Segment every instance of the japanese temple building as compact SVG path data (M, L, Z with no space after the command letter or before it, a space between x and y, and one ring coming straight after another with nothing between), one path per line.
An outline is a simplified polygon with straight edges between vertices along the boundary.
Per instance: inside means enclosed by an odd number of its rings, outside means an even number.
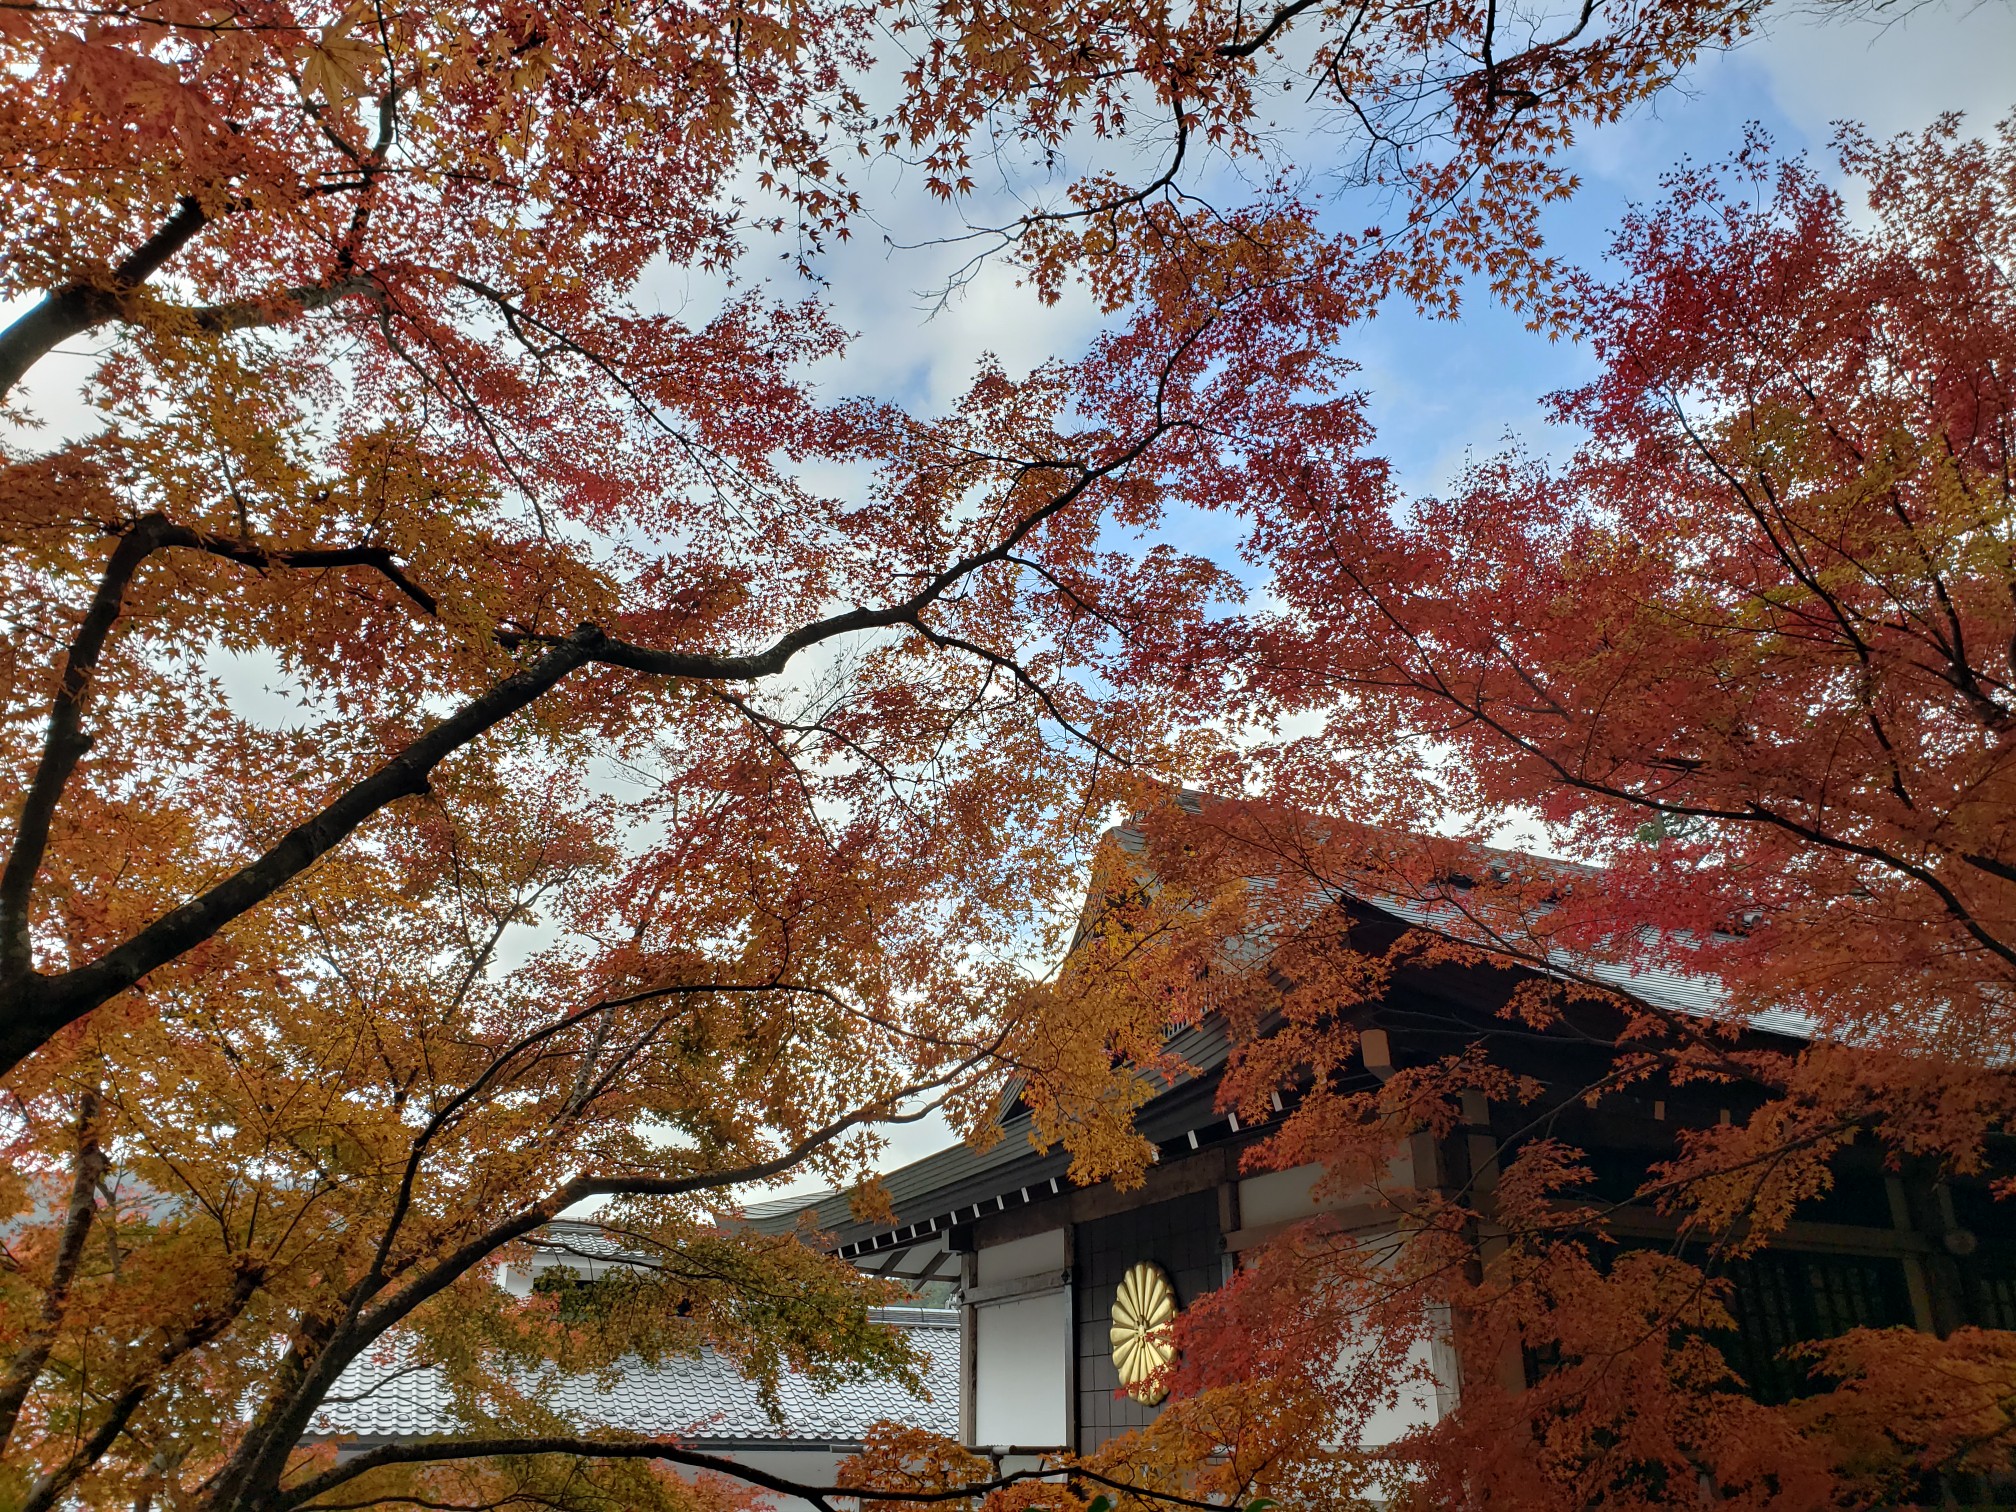
M1032 1145L1027 1113L1010 1106L998 1141L983 1152L961 1144L884 1176L893 1218L868 1223L853 1218L844 1195L766 1205L757 1222L818 1232L833 1252L862 1269L917 1285L953 1282L961 1336L958 1417L960 1440L1015 1468L1044 1453L1090 1451L1159 1411L1126 1395L1115 1345L1128 1334L1123 1284L1131 1271L1154 1275L1180 1308L1231 1277L1242 1253L1315 1214L1316 1167L1251 1173L1240 1156L1263 1133L1218 1110L1215 1093L1230 1048L1221 1029L1209 1022L1184 1031L1170 1047L1198 1073L1155 1095L1136 1116L1159 1156L1142 1187L1071 1185L1066 1153ZM1718 1341L1753 1391L1780 1400L1802 1390L1802 1367L1780 1356L1785 1346L1863 1326L2016 1328L2016 1215L1981 1183L1938 1180L1931 1171L1887 1171L1876 1149L1856 1143L1835 1160L1833 1189L1805 1206L1770 1249L1727 1267L1738 1333ZM1627 1204L1653 1164L1673 1156L1677 1129L1739 1119L1762 1095L1737 1085L1638 1086L1589 1108L1579 1098L1605 1066L1603 1007L1586 1006L1575 1033L1508 1030L1496 1011L1516 984L1517 972L1445 965L1401 969L1387 998L1363 1014L1362 1086L1489 1034L1497 1062L1558 1092L1554 1134L1586 1150L1600 1199ZM1422 1135L1395 1153L1394 1184L1454 1189L1491 1176L1489 1164L1536 1110L1494 1106L1478 1097L1466 1105L1467 1128L1439 1142ZM1371 1425L1378 1442L1451 1409L1462 1372L1452 1344L1431 1363L1440 1387ZM1680 1013L1712 1012L1713 996L1700 979L1651 970L1617 984ZM1371 1192L1330 1202L1328 1222L1362 1240L1400 1233L1399 1215ZM1613 1213L1610 1231L1624 1243L1674 1243L1677 1223L1647 1207L1626 1205ZM1352 904L1352 939L1396 938L1415 921L1363 902ZM1791 1046L1793 1035L1756 1031L1755 1043Z

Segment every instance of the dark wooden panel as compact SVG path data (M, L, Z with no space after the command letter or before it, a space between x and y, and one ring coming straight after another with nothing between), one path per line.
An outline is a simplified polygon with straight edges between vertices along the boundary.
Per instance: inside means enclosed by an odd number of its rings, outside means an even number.
M1157 1411L1118 1394L1119 1382L1111 1357L1109 1333L1113 1303L1121 1278L1134 1263L1152 1260L1169 1273L1183 1307L1220 1283L1223 1265L1216 1190L1203 1190L1081 1224L1075 1233L1074 1308L1076 1331L1078 1449L1089 1452L1124 1431L1150 1423Z

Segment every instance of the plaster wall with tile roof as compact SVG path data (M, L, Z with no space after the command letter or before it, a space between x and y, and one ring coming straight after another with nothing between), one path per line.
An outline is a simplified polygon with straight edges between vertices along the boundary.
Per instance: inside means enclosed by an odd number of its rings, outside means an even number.
M604 1374L528 1376L515 1384L534 1393L546 1408L583 1432L604 1429L645 1436L682 1438L696 1448L811 1444L852 1449L876 1421L896 1420L951 1435L957 1432L959 1332L956 1312L892 1307L874 1311L877 1320L903 1329L927 1361L922 1397L887 1379L869 1378L826 1388L790 1371L780 1379L778 1414L767 1412L755 1387L728 1358L710 1349L651 1365L633 1359ZM417 1357L408 1339L353 1363L339 1379L309 1430L311 1439L342 1438L361 1444L450 1436L482 1427L458 1409L438 1370Z

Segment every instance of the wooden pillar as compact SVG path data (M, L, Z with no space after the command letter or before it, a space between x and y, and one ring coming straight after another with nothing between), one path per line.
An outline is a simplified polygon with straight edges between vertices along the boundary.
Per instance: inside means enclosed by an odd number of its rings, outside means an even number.
M1966 1283L1960 1262L1961 1256L1971 1254L1973 1239L1955 1220L1950 1193L1937 1179L1937 1173L1927 1164L1907 1162L1898 1183L1900 1201L1893 1202L1893 1222L1900 1206L1905 1226L1932 1241L1923 1254L1907 1258L1907 1278L1915 1271L1917 1280L1923 1288L1926 1316L1921 1323L1942 1338L1972 1320ZM1914 1313L1919 1299L1914 1295Z
M978 1366L977 1333L977 1309L971 1297L977 1285L977 1254L970 1248L959 1255L961 1290L960 1323L960 1373L958 1431L960 1443L968 1448L975 1447Z
M1218 1209L1218 1223L1222 1259L1220 1285L1229 1282L1237 1271L1237 1258L1227 1243L1228 1237L1239 1232L1242 1226L1238 1180L1235 1163L1228 1154L1226 1158L1227 1171L1225 1178L1217 1187Z
M1925 1256L1907 1251L1901 1257L1912 1313L1913 1325L1918 1331L1938 1333L1937 1318L1932 1301L1931 1285ZM1913 1233L1909 1201L1903 1180L1894 1174L1884 1177L1892 1228L1901 1233Z
M1065 1351L1063 1388L1064 1392L1064 1448L1069 1453L1079 1453L1079 1343L1077 1335L1076 1225L1067 1223L1063 1228L1065 1279L1062 1301Z

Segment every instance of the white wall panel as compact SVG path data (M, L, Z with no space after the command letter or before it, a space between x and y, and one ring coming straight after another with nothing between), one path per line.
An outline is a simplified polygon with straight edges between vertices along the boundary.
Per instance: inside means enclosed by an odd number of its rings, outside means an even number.
M1321 1166L1310 1164L1247 1178L1238 1182L1240 1226L1250 1229L1307 1218L1320 1211L1311 1191L1322 1173ZM1323 1206L1337 1206L1342 1199L1332 1196Z
M1430 1339L1417 1341L1409 1350L1407 1360L1408 1383L1391 1401L1378 1402L1363 1424L1357 1447L1381 1447L1416 1429L1432 1425L1448 1414L1456 1406L1460 1363L1450 1335L1446 1310L1436 1309L1436 1327ZM1362 1237L1382 1266L1395 1264L1410 1241L1400 1233ZM1348 1384L1355 1367L1363 1367L1371 1356L1371 1344L1347 1340L1337 1360L1336 1380Z
M1453 1389L1444 1377L1451 1367L1445 1362L1446 1347L1419 1341L1409 1352L1409 1370L1433 1372L1435 1382L1412 1382L1393 1402L1382 1403L1370 1414L1364 1426L1361 1447L1380 1447L1391 1443L1411 1431L1437 1423L1453 1405ZM1348 1359L1352 1351L1348 1345L1345 1354Z
M829 1451L823 1447L770 1449L736 1449L718 1452L740 1464L806 1485L830 1486L836 1483L839 1466L847 1456ZM762 1489L758 1494L760 1501L779 1512L814 1512L812 1502Z
M978 1283L983 1286L1062 1269L1067 1265L1065 1230L1058 1228L979 1250L976 1256Z
M1254 1229L1305 1219L1317 1213L1375 1199L1376 1194L1369 1188L1355 1188L1329 1194L1320 1203L1314 1198L1313 1189L1323 1170L1319 1165L1309 1164L1246 1178L1238 1182L1241 1228ZM1398 1149L1389 1165L1387 1181L1396 1187L1412 1185L1412 1168L1409 1150L1403 1145Z
M976 1310L974 1440L978 1446L1061 1447L1066 1438L1067 1384L1067 1293L1062 1290L980 1306Z

